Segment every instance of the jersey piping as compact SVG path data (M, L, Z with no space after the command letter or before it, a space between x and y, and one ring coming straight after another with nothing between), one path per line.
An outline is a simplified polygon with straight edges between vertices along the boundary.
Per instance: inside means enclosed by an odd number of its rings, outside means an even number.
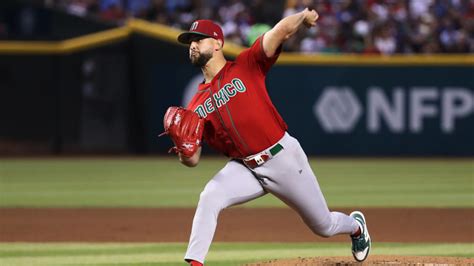
M215 102L215 98L214 100L212 89L212 84L209 88L211 101L215 110L216 113L221 123L221 124L226 132L229 133L229 130L225 124L216 103ZM221 73L220 73L218 81L218 88L220 88L220 85L223 74ZM236 149L240 149L239 148L235 143L233 138L232 138L230 134L229 137L233 144ZM231 117L228 118L230 119L235 131L235 127L231 118ZM236 132L238 137L241 139L240 135ZM246 145L243 141L242 143ZM241 152L240 152L241 154L243 153Z
M227 105L225 105L229 118L230 121L233 129L239 139L239 140L244 146L248 153L249 149L247 143L243 140L235 126L232 116L229 109ZM222 76L222 73L218 81L218 88L220 88L220 84ZM234 144L235 146L235 143Z

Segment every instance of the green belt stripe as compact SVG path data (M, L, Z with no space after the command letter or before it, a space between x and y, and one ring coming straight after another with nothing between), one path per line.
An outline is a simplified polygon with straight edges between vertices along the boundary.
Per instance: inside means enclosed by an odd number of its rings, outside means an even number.
M283 146L281 144L277 143L275 146L270 149L270 153L273 157L275 155L283 149Z

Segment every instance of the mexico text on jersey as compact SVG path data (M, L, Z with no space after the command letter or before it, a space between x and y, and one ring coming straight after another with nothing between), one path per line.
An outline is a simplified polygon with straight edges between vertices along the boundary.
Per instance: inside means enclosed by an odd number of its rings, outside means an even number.
M217 106L217 109L226 104L235 96L239 93L242 93L246 91L246 87L242 81L238 78L234 78L230 83L227 83L215 93L212 94L212 96L206 99L203 104L198 105L194 111L201 117L206 119L207 115L215 111L214 105L212 99Z

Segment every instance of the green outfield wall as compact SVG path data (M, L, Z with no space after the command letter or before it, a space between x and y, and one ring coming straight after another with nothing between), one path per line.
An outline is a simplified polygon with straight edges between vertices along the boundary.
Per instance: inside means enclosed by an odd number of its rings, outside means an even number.
M474 142L470 140L474 132L474 77L473 67L453 66L311 66L283 66L277 65L268 76L267 84L274 100L290 127L290 132L298 136L306 150L313 154L336 155L344 154L357 155L474 155Z
M78 35L71 33L60 40L22 41L0 41L0 105L1 110L0 145L6 141L39 146L37 150L48 153L87 152L142 153L165 153L172 143L166 138L156 138L162 130L162 116L169 105L185 105L202 79L200 71L188 64L187 47L177 44L175 39L179 31L167 27L138 20L131 20L122 26ZM474 55L398 55L390 57L353 55L317 55L283 54L267 76L268 90L275 104L288 124L290 133L298 137L310 155L425 156L474 156L474 143L471 136L474 132ZM243 48L226 42L225 54L231 61ZM74 17L70 25L81 28Z

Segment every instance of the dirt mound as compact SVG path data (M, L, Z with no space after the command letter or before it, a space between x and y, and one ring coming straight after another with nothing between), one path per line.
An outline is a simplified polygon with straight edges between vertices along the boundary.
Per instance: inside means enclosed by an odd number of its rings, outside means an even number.
M327 257L303 258L279 260L275 260L250 264L245 265L248 266L297 266L330 265L335 265L339 266L346 265L416 265L428 265L432 266L439 265L474 265L474 258L440 257L418 256L398 256L376 255L372 255L363 263L355 262L352 257L344 256L346 257Z

